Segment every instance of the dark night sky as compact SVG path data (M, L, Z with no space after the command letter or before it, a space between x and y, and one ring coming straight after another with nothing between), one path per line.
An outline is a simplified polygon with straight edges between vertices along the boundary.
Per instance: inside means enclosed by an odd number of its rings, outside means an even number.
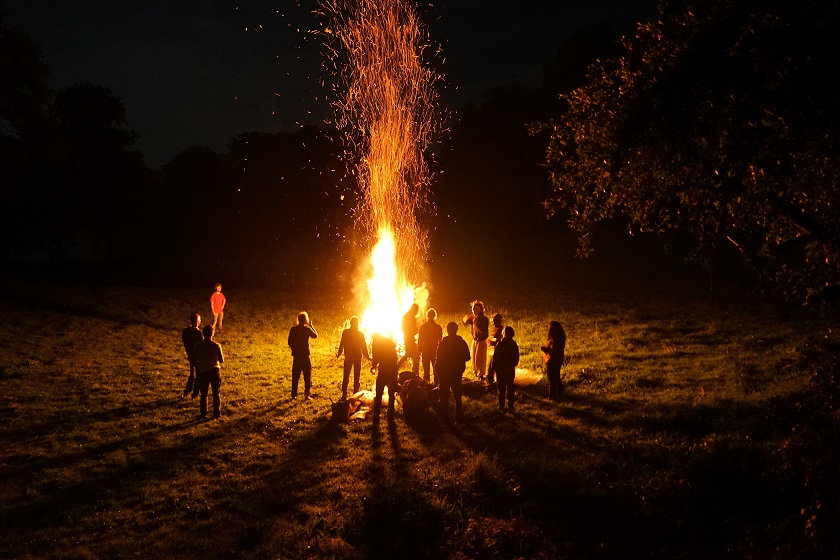
M149 165L159 166L187 147L201 143L222 151L231 137L245 131L289 131L302 124L322 124L330 114L325 88L318 84L323 75L320 41L308 32L318 21L312 14L315 0L62 0L5 0L0 6L8 12L12 23L24 29L39 44L53 73L56 90L83 81L108 87L127 105L129 126L141 134L141 148ZM432 42L443 44L446 104L455 109L466 101L478 101L491 87L515 82L528 87L539 84L542 67L553 58L563 41L582 25L608 21L621 31L655 14L656 0L443 0L432 5L422 2L423 19L430 29Z

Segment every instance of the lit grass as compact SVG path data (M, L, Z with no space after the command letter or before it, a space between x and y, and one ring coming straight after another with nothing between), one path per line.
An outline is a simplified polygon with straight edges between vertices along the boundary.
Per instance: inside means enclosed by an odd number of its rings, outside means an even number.
M658 299L618 302L582 292L560 296L487 296L489 314L499 311L516 330L524 368L542 370L541 346L550 319L561 319L568 333L565 398L557 404L543 401L545 382L517 391L517 413L504 415L474 380L467 378L465 405L468 424L457 432L440 426L430 413L428 424L373 430L369 421L334 426L326 420L331 401L340 395L341 363L333 360L343 321L358 311L331 297L230 291L224 332L218 338L224 348L221 422L197 422L198 402L180 398L188 372L179 337L191 311L205 312L207 293L173 289L10 282L2 295L5 310L0 322L0 558L395 558L710 557L792 557L809 550L802 528L800 479L781 470L779 453L794 423L793 408L808 384L795 365L801 343L811 329L799 311L751 303L712 304ZM291 362L285 338L299 310L308 309L321 336L313 343L315 401L289 403ZM459 319L467 310L441 309L440 323ZM374 377L365 370L362 386L371 387Z

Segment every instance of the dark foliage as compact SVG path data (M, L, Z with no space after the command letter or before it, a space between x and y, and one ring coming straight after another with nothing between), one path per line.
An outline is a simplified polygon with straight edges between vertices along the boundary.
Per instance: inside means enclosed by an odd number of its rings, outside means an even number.
M640 25L635 34L624 39L622 53L592 66L587 84L563 96L567 110L538 128L552 136L547 155L555 190L546 202L549 213L566 212L569 224L580 233L582 254L589 252L592 230L596 223L623 214L629 218L631 231L655 232L688 231L696 241L695 255L705 260L722 243L733 243L770 285L780 286L788 296L808 301L831 297L840 279L840 201L835 183L840 126L835 108L840 88L836 32L840 23L840 6L834 1L701 0L663 3L660 21Z
M807 535L828 550L837 550L840 546L836 528L840 522L840 485L837 480L837 474L840 470L840 341L832 330L822 336L813 338L805 347L801 357L801 368L809 373L812 389L804 400L798 404L799 422L792 432L791 437L785 449L785 465L799 476L808 492L808 499L801 509Z

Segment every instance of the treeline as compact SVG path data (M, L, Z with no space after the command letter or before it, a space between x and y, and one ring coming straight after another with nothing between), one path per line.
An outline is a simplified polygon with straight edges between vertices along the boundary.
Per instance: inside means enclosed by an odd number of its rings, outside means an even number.
M310 127L287 133L247 132L232 138L223 154L204 146L189 147L156 171L145 166L138 135L129 128L124 103L105 86L79 83L59 92L51 91L49 71L37 46L0 13L0 74L3 78L0 88L0 163L5 175L0 192L3 262L27 260L50 263L74 262L99 267L121 267L148 274L179 274L196 276L215 271L294 287L323 275L333 278L350 278L366 241L357 238L358 187L349 169L340 132ZM425 209L421 219L432 233L433 254L448 247L519 235L547 227L542 202L551 190L542 162L547 138L529 136L527 123L547 119L561 109L556 91L569 90L583 83L588 64L617 45L617 35L605 26L583 30L563 47L554 61L545 67L545 83L535 91L514 85L492 90L482 102L462 107L428 155L435 175L431 188L432 208Z

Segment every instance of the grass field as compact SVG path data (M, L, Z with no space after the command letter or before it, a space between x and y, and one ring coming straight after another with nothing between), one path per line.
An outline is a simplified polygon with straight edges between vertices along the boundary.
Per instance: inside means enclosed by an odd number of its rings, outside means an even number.
M332 296L225 290L229 300L224 333L217 337L225 351L221 421L197 421L198 401L180 398L188 373L179 335L191 311L205 312L208 290L9 281L0 297L0 555L4 558L663 558L808 558L827 549L807 538L801 511L807 500L801 474L785 467L782 451L796 421L796 407L809 385L796 363L803 339L817 328L798 310L746 301L719 303L661 297L613 300L592 292L485 294L489 314L500 311L517 332L523 367L538 370L548 320L561 319L568 333L565 397L558 403L544 402L545 382L519 391L515 414L499 414L495 401L472 379L465 388L466 425L459 429L442 427L431 413L426 424L408 427L399 414L396 427L373 430L370 420L335 426L325 418L340 390L340 364L332 359L344 320L357 311ZM308 309L321 336L313 343L314 401L289 403L291 362L285 338L300 309ZM441 324L462 316L465 304L439 308ZM374 377L366 370L362 385L371 386Z

